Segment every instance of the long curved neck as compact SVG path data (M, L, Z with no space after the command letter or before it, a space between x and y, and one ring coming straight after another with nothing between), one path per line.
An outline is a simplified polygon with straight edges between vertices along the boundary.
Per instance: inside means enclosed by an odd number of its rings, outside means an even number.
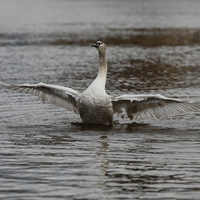
M100 52L99 50L99 70L98 75L96 79L100 81L103 87L105 88L107 73L107 62L106 55L106 51L104 52Z
M97 51L99 52L99 70L98 74L96 78L88 88L89 89L93 89L91 90L96 92L98 91L105 92L105 88L107 73L107 65L106 52Z

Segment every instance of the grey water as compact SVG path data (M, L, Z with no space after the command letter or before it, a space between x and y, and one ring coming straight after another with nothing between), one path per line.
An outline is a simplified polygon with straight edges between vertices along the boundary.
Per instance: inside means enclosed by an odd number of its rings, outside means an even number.
M106 88L107 93L116 96L122 94L158 94L193 101L200 101L200 14L199 10L200 1L196 0L102 0L34 0L1 0L0 5L0 81L7 83L35 83L42 82L70 87L79 91L86 89L96 76L98 69L98 56L96 50L90 45L100 39L107 44L108 75ZM137 199L148 200L175 199L200 199L200 112L194 112L161 120L151 120L132 122L126 119L122 120L116 115L114 127L84 125L78 116L59 107L40 101L37 97L0 88L0 199L6 200L29 199L82 199L86 200L113 199Z

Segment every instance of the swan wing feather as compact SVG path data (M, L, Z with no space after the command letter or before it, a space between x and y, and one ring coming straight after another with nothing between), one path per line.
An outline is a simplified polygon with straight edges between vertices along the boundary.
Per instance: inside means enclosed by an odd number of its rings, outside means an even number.
M43 102L46 101L51 103L60 107L62 107L70 111L72 111L78 114L77 101L77 99L80 95L80 93L70 88L61 86L47 84L40 82L42 83L34 84L5 84L0 82L0 84L9 89L15 90L19 92L31 94L35 95L42 99Z
M119 113L127 115L131 120L143 120L147 119L154 118L160 119L175 115L181 114L185 112L196 111L200 110L200 103L198 102L191 102L183 101L176 99L172 98L168 98L164 96L157 94L159 95L122 95L117 97L113 97L112 100L114 113Z

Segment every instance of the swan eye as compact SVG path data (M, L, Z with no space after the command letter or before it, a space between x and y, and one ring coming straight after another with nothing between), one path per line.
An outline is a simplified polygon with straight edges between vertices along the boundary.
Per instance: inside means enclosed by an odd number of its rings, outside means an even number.
M96 45L97 49L102 43L101 42L97 42Z

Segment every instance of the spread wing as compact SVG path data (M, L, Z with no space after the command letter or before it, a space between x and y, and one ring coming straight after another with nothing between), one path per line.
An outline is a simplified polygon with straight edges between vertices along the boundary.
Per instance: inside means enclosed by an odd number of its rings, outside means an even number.
M121 113L123 118L124 114L128 116L131 120L141 120L153 118L161 119L164 118L174 115L181 114L185 112L193 111L197 111L200 110L200 102L195 103L183 101L171 98L167 98L161 95L121 95L123 96L113 97L112 100L114 113Z
M70 88L61 86L45 84L46 83L30 84L18 84L14 85L10 84L4 84L0 82L0 84L9 89L15 90L20 92L32 94L37 96L43 100L41 101L46 101L51 103L60 107L62 107L70 111L74 111L77 115L78 114L77 103L77 99L80 95L80 93Z

